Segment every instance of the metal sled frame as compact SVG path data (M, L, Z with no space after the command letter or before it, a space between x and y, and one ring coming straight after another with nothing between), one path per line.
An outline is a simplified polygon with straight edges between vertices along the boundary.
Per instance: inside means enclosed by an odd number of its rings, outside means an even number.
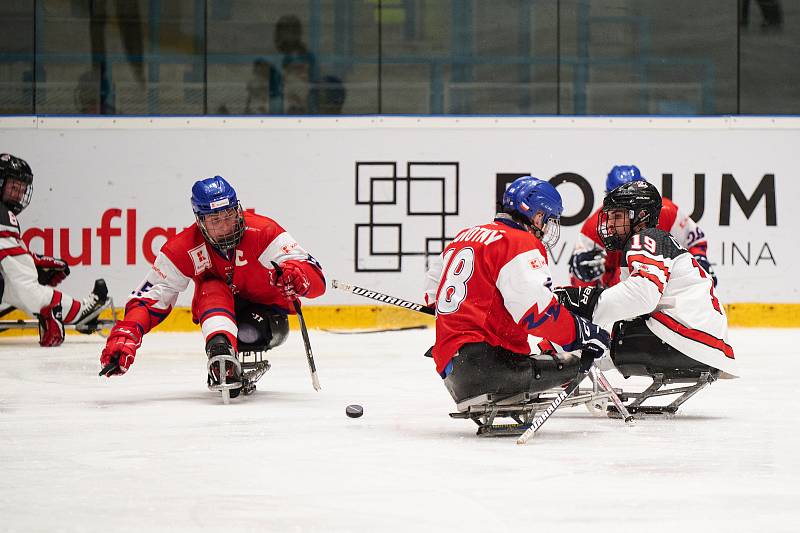
M539 393L526 392L511 396L507 396L490 393L467 399L457 404L458 412L448 414L453 419L470 419L478 425L477 435L482 437L509 436L519 436L529 428L537 413L546 409L561 390L557 388ZM588 375L592 378L592 388L579 389L571 396L562 402L558 409L584 404L591 413L599 412L604 413L612 392L600 390L599 385L593 378L592 374ZM515 423L495 423L497 418L511 418Z
M236 366L241 376L241 381L229 383L222 382L218 383L209 383L208 387L210 391L219 392L222 394L223 403L228 404L231 398L230 392L234 389L241 389L241 393L248 395L252 393L256 390L256 382L269 370L271 366L268 360L263 357L265 351L244 351L237 354L241 356L241 361L236 357L228 355L220 355L209 358L207 366L209 374L211 376L211 367L214 363L218 364L220 369L226 368L224 363L229 362Z
M209 358L207 363L208 379L208 389L215 392L221 392L223 403L228 404L231 398L231 390L243 388L243 383L239 381L228 383L226 378L227 368L226 363L231 363L237 370L237 374L242 374L242 367L238 359L234 356L225 354L221 354ZM213 381L212 365L217 364L219 369L219 382Z
M116 317L116 308L114 307L113 300L109 298L108 302L101 307L97 311L80 322L76 324L65 324L64 329L73 329L81 333L86 334L96 333L102 337L107 337L109 329L115 324L116 319L97 319L96 317L105 309L110 308L113 317ZM0 320L0 332L15 329L39 329L39 321L35 319L19 319L17 320ZM0 310L0 317L15 309L13 308L7 308L4 312Z
M242 369L242 391L245 395L249 395L256 390L256 383L271 367L269 361L264 358L264 351L245 351L239 353L242 357L241 363Z
M623 392L620 396L623 401L633 399L626 406L629 412L634 415L670 415L675 414L680 406L690 398L717 379L717 373L708 371L702 373L697 377L668 377L663 373L656 373L652 375L653 383L640 393ZM654 397L676 395L680 395L669 404L664 406L642 405L644 401ZM608 406L608 416L618 416L615 406ZM684 383L690 385L670 388L662 388L671 385Z

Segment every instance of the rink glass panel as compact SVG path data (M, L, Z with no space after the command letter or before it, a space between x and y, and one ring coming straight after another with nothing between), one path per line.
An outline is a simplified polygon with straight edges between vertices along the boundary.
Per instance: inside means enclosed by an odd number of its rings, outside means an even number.
M6 0L0 7L0 114L253 115L319 114L542 115L606 115L800 114L800 3L781 0L636 1L580 0L284 0L106 0ZM281 22L285 31L299 28L293 46L278 45Z

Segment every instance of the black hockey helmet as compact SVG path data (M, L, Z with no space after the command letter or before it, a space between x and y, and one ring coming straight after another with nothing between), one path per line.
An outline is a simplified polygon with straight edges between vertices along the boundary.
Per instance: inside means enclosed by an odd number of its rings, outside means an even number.
M27 162L22 159L6 153L0 154L0 200L14 215L19 215L30 203L32 192L33 175L30 167Z
M626 183L614 189L605 196L597 227L598 234L607 250L621 250L634 231L643 227L656 227L662 206L661 196L655 186L645 181L638 180ZM626 213L629 224L626 231L620 231L617 225L617 231L610 231L608 227L609 212L623 209Z

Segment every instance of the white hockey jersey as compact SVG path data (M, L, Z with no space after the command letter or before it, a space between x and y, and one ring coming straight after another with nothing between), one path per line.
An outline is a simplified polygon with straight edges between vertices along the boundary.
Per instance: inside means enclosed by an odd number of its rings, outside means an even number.
M673 235L679 243L689 251L692 256L705 256L707 252L707 241L704 233L701 229L689 216L684 213L668 198L662 198L662 208L660 212L657 227ZM573 255L585 252L605 248L597 230L598 220L602 209L598 209L585 221L577 238ZM620 281L621 255L619 251L607 252L605 263L605 271L599 280L601 285L605 287L611 287ZM593 285L597 282L584 282L571 275L571 285L576 286Z
M54 288L39 284L37 272L33 259L22 239L19 224L14 214L7 209L4 205L0 204L0 275L3 279L4 287L2 294L2 303L14 306L25 311L30 314L39 313L42 308L53 302ZM69 314L72 309L79 307L79 303L67 297L63 302L65 314Z
M739 375L733 351L728 341L727 318L723 307L716 296L712 280L689 252L668 233L658 228L647 228L629 238L622 253L621 282L601 293L593 315L593 321L609 331L616 321L647 315L646 325L660 339L689 357L734 376Z

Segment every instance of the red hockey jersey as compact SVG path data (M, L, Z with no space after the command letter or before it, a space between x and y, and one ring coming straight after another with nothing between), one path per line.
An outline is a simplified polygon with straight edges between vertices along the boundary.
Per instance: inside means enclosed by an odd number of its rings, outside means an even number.
M462 230L432 264L427 274L425 297L427 304L436 304L436 342L432 350L437 370L441 375L459 348L466 343L483 342L519 353L530 354L528 334L544 337L570 351L576 339L575 323L571 314L561 306L551 290L552 280L545 248L539 239L520 228L513 222L498 218L494 222Z
M246 229L238 245L228 258L207 243L197 225L193 225L167 241L162 247L144 281L132 294L126 308L126 320L136 320L146 333L168 315L178 298L178 294L186 289L190 281L208 278L217 278L226 282L234 294L248 301L272 305L282 308L287 314L294 312L292 305L271 282L274 275L273 261L279 264L288 260L299 261L312 283L307 297L311 298L324 294L325 282L319 263L312 257L276 222L270 218L248 212L244 212Z

